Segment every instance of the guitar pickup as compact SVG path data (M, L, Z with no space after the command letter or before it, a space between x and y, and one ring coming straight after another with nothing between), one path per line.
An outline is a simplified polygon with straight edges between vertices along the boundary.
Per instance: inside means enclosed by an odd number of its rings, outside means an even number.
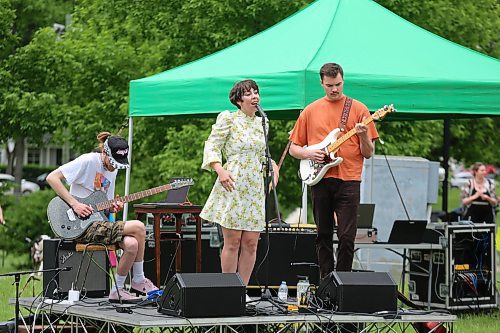
M69 220L71 221L75 221L76 219L76 217L74 211L71 209L70 209L66 211L66 213L68 217Z

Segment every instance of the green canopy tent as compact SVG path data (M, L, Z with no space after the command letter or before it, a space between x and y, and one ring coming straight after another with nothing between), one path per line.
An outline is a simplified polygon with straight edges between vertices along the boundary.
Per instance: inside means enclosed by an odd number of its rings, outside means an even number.
M262 106L271 119L296 119L300 111L308 104L323 95L318 76L319 68L326 62L339 62L345 70L345 93L362 101L373 111L386 104L394 104L398 111L389 119L440 119L500 115L500 61L451 42L427 31L405 20L371 0L317 0L309 6L266 30L241 42L201 59L149 77L131 81L129 108L130 121L129 132L130 145L132 138L132 118L140 116L175 116L186 117L215 116L221 111L235 108L228 102L228 93L234 82L246 78L255 79L261 88Z
M228 92L235 81L245 78L256 79L261 89L262 106L271 118L294 119L307 104L323 95L318 76L319 67L327 62L338 62L343 66L346 73L345 93L366 103L370 110L375 110L386 104L393 103L399 112L390 119L431 119L493 115L500 115L500 65L499 61L451 42L420 28L396 15L373 1L365 0L319 0L272 27L235 45L193 62L149 77L130 81L130 116L185 116L215 115L223 110L235 108L228 102Z

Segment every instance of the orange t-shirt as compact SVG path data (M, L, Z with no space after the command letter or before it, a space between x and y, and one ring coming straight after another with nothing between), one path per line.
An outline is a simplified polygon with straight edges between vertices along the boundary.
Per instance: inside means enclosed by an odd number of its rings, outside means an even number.
M290 140L295 144L302 146L309 146L320 143L330 132L339 127L346 96L336 101L332 101L325 97L317 100L310 104L303 110L298 119L290 136ZM343 162L337 166L330 168L323 178L332 177L344 180L361 180L362 169L364 158L361 153L360 146L360 141L358 135L354 135L341 145L335 156L343 157ZM370 114L366 106L357 100L353 99L344 133L354 128L356 123L361 123L364 117L368 118ZM371 122L368 126L368 135L372 141L379 138L375 125Z

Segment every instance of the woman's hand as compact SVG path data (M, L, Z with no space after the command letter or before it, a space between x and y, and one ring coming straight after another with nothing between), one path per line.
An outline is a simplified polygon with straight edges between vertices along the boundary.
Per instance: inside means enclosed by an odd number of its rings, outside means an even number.
M222 168L218 173L219 177L219 181L225 190L231 192L235 189L235 180L231 173Z
M230 172L226 171L219 162L214 162L210 164L210 165L214 171L218 174L218 178L223 188L227 191L232 192L235 188L235 180L233 176Z

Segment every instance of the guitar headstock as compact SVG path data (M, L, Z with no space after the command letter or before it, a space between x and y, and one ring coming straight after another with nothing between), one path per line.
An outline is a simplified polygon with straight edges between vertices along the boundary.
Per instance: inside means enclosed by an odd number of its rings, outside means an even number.
M171 189L176 189L184 187L193 185L194 184L194 180L191 178L185 178L181 179L176 179L170 183Z
M384 118L387 114L392 112L396 112L396 110L393 105L394 104L389 104L391 105L386 105L375 112L372 116L373 119L376 120L380 120Z

